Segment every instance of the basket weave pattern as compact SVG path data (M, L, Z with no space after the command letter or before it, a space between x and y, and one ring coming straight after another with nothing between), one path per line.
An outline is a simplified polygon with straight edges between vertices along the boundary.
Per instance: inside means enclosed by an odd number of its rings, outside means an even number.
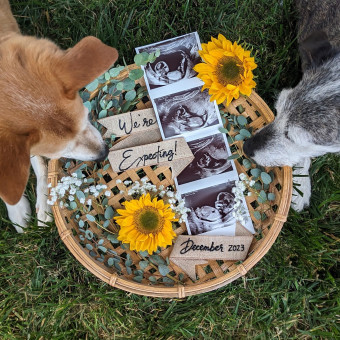
M177 274L184 273L184 284L176 284L171 287L159 284L153 285L147 280L148 276L160 276L159 272L149 265L144 271L144 278L141 284L133 281L133 274L129 274L123 264L119 276L115 267L108 267L104 265L108 255L99 261L94 257L89 255L88 251L78 236L78 225L71 217L73 212L66 209L62 209L56 204L53 208L56 224L62 240L79 262L99 278L113 286L137 294L158 297L177 297L182 298L186 296L207 292L223 286L246 274L268 251L276 239L286 219L289 209L292 191L292 172L290 167L272 168L275 176L274 180L270 185L269 191L275 193L275 200L270 203L265 212L267 218L263 221L256 220L253 216L253 211L264 209L261 205L257 204L255 197L247 196L246 201L257 233L254 238L247 257L243 262L237 264L233 261L210 261L204 265L197 265L196 270L198 279L194 282L178 267L174 263L170 264L171 269ZM116 209L121 207L121 203L127 198L119 191L125 191L126 187L123 182L126 180L137 181L146 175L152 183L156 185L172 186L174 183L171 177L171 170L167 167L145 167L131 170L121 173L115 173L110 167L105 172L102 168L98 171L103 175L100 182L107 185L109 189L117 193L109 198L109 205ZM248 120L250 126L255 130L259 129L274 119L273 113L258 95L253 92L250 97L246 98L241 97L233 101L227 109L231 114L240 115L238 108L241 104L244 110L243 114ZM113 249L120 256L125 258L129 253L133 262L132 269L140 269L139 263L142 259L139 254L122 247L118 244L115 248L107 239L103 246ZM60 161L52 160L49 164L49 180L54 187L61 175ZM152 108L151 102L144 100L137 105L137 109ZM239 173L246 173L250 171L236 160L235 164ZM91 231L98 235L101 231L94 222L88 222ZM105 213L101 207L92 209L90 214L94 216ZM168 247L159 254L165 258L170 255L172 247ZM186 228L183 224L175 230L178 235L186 232ZM237 140L234 144L238 149L242 149L242 142ZM144 80L142 79L135 83L145 86ZM79 165L68 170L71 174ZM116 179L120 179L122 183L116 184ZM97 95L95 90L91 97ZM133 64L129 69L137 67ZM120 76L124 78L124 74Z

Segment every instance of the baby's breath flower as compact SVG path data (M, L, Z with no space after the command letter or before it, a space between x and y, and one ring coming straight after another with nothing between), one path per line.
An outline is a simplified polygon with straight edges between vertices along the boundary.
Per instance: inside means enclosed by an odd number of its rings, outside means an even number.
M118 184L122 183L122 180L118 179L116 180L116 184Z
M104 195L108 197L111 196L111 191L105 191Z

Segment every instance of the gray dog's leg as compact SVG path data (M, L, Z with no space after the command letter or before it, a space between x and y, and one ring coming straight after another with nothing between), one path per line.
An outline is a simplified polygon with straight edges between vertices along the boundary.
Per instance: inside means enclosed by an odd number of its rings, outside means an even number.
M311 193L311 182L309 174L309 168L311 163L310 158L304 158L300 163L296 164L296 168L293 173L293 181L297 186L298 190L302 192L303 196L298 192L294 189L292 198L291 207L298 212L303 210L304 208L309 206L309 204Z

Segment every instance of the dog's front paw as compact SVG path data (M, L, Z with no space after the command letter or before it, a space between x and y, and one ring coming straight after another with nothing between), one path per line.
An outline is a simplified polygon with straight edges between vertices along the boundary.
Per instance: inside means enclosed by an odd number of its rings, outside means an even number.
M27 226L27 220L30 218L31 214L31 208L28 199L24 196L22 196L19 202L15 205L10 205L6 204L8 212L8 216L9 218L13 223L13 225L18 233L23 233L23 229L21 228L26 228Z
M307 177L300 177L295 183L301 185L297 188L303 193L303 196L293 188L293 194L291 203L291 207L296 211L299 212L301 211L305 208L309 206L310 202L311 192L311 185L309 176Z
M42 227L43 226L47 226L46 223L48 222L52 222L53 220L52 216L51 206L47 204L47 201L45 197L42 199L37 199L36 208L37 217L38 221L38 226Z

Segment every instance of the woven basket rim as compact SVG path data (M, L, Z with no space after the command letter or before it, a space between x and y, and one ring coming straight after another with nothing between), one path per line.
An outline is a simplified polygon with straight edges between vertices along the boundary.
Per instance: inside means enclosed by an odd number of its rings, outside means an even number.
M268 232L262 239L258 247L240 264L236 266L236 268L221 276L205 282L191 285L179 285L171 287L138 283L120 276L107 272L86 253L73 235L71 230L65 224L61 212L57 204L52 207L52 209L59 234L63 242L79 262L93 274L103 281L112 286L128 292L146 296L169 298L181 298L206 292L222 287L244 275L261 260L275 242L287 217L289 211L292 193L292 167L282 167L282 189L277 210L272 218L273 222ZM254 102L260 110L262 118L268 123L274 120L274 116L270 109L260 96L253 91L249 99ZM49 182L55 182L58 178L60 166L59 160L50 160L48 168L48 174ZM138 68L134 64L127 67L130 69ZM96 95L92 93L92 98Z

